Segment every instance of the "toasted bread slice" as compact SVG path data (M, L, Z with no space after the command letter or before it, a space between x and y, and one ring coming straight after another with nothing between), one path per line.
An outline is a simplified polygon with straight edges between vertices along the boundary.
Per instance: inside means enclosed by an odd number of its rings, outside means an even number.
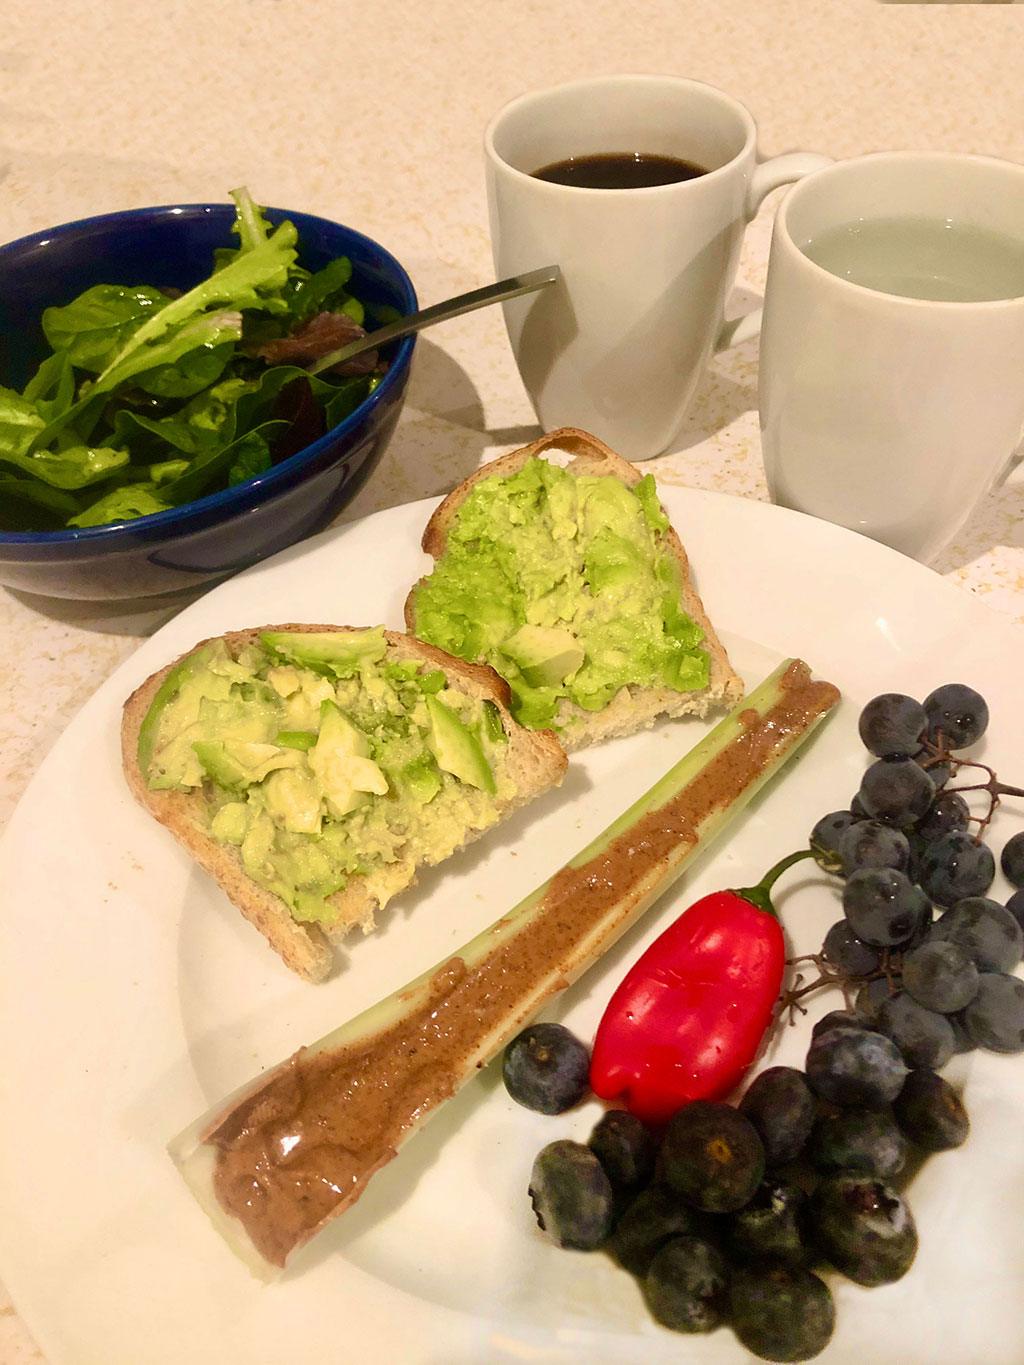
M309 981L320 981L329 974L334 959L330 940L339 940L358 923L368 933L374 926L374 913L386 899L416 882L415 868L430 860L395 864L396 875L382 901L369 893L363 877L353 874L346 887L328 900L339 914L327 933L318 924L297 922L284 901L247 876L236 847L215 840L207 830L205 797L192 791L150 790L138 761L139 730L162 681L180 660L176 660L146 680L125 702L122 725L122 751L125 776L136 799L159 821L165 825L294 971ZM443 671L451 685L468 695L495 703L509 741L503 757L503 773L513 782L514 794L499 805L499 819L561 781L568 760L560 743L550 731L529 732L517 724L508 712L509 692L506 683L489 667L466 663L407 635L385 631L389 660L415 660ZM257 642L264 631L314 632L355 631L355 627L289 624L226 633L222 638L234 654L244 645ZM486 831L466 827L457 848Z
M710 658L710 675L707 687L698 692L682 692L666 687L625 686L600 712L587 711L567 699L560 700L557 718L559 739L570 750L649 727L658 716L704 715L715 708L736 703L743 695L743 682L733 669L693 583L686 553L676 531L671 528L664 535L664 544L679 563L684 611L704 632L703 646ZM522 469L532 458L561 452L570 457L564 466L573 475L614 476L631 488L643 478L641 471L590 434L574 428L561 428L518 450L488 463L455 488L433 513L423 533L422 548L437 561L444 553L449 531L463 502L476 484L485 479L510 477ZM405 606L405 619L410 632L416 633L416 584L408 595Z

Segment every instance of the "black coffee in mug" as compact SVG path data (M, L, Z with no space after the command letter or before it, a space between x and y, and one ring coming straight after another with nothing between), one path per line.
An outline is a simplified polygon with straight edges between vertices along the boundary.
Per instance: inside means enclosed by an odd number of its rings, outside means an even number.
M542 167L532 173L535 178L563 185L594 189L634 189L676 183L696 178L707 173L706 168L680 158L641 152L610 152L567 158Z

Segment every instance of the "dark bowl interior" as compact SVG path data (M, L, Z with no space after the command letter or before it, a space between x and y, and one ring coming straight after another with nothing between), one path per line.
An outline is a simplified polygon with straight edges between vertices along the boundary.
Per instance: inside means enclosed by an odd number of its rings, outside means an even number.
M384 350L390 366L379 387L340 425L255 479L166 512L105 527L49 532L0 532L0 583L43 594L89 599L142 597L190 588L236 571L325 526L358 491L383 451L398 419L415 341L411 336ZM0 384L21 389L48 350L39 320L45 307L64 304L95 283L146 284L189 289L209 274L214 248L232 244L233 206L200 204L139 209L67 224L0 247ZM290 219L299 231L300 264L315 271L342 254L354 264L351 291L366 304L370 326L377 304L409 313L418 307L414 287L400 263L378 243L354 230L311 215L270 208L270 220Z

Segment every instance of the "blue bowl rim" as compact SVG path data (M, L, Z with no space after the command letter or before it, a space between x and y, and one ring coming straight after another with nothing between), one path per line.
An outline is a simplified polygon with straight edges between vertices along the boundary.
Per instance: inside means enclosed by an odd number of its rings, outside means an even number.
M168 510L95 527L66 529L46 532L0 532L0 545L34 544L55 546L108 540L122 531L172 532L199 513L231 512L232 505L250 502L254 494L287 481L327 448L353 431L388 395L408 369L416 339L415 333L400 340L398 351L379 385L347 418L315 441L274 466L266 472L226 490L204 496ZM218 202L156 205L92 216L31 233L0 246L0 269L8 253L44 244L42 240L104 225L151 217L162 214L176 216L188 213L234 210L233 204ZM417 311L418 301L412 280L397 258L380 243L357 230L318 215L267 206L264 211L274 219L300 219L338 229L385 257L407 299L407 312Z

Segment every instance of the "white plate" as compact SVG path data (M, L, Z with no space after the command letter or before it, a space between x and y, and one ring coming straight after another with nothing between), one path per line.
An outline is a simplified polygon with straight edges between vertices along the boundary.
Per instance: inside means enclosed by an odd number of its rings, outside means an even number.
M585 1137L599 1110L594 1104L556 1120L530 1114L507 1100L493 1066L456 1098L371 1186L361 1203L302 1254L282 1284L259 1286L216 1237L164 1154L164 1142L221 1095L443 957L550 874L694 743L702 727L677 721L574 760L564 785L435 874L386 914L379 933L352 945L342 970L321 987L296 980L170 839L127 795L117 758L120 704L138 682L201 637L235 627L298 620L399 624L405 589L425 568L417 543L432 503L399 507L310 542L227 583L181 614L144 645L90 701L50 753L13 818L0 852L0 1088L0 1269L51 1365L355 1365L488 1365L492 1362L736 1362L747 1358L729 1331L685 1341L649 1321L634 1282L602 1256L556 1251L535 1228L524 1190L535 1150L557 1136ZM1024 636L926 569L856 535L776 507L668 487L662 494L692 556L703 597L748 683L793 653L842 687L846 699L825 730L668 897L553 1012L588 1037L613 986L639 949L692 899L717 886L748 883L803 839L817 815L847 804L865 764L854 726L859 705L883 689L922 695L944 680L968 681L988 696L994 718L987 746L1008 781L1024 778L1024 733L1019 714ZM965 1150L931 1158L910 1187L922 1239L917 1264L900 1284L868 1291L834 1277L839 1323L828 1361L1018 1365L1024 1358L1024 1149L1024 1060L977 1053L961 1062L974 1129ZM811 874L793 874L780 903L794 946L811 949L840 912L836 891ZM783 1030L770 1056L800 1064L809 1028ZM1003 810L996 823L995 846L1021 824L1021 811ZM834 995L815 1004L815 1014L842 1003Z

